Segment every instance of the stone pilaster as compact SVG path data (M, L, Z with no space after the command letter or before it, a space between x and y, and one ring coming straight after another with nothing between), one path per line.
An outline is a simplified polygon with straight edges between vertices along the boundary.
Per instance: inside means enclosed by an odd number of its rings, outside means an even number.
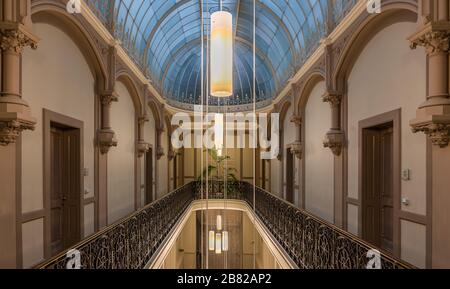
M32 117L30 108L26 101L22 99L20 88L21 70L21 56L24 48L29 47L36 49L38 40L23 24L11 22L0 22L0 44L2 60L2 74L0 97L0 145L5 146L15 143L21 132L25 130L33 130L36 123L36 119Z
M138 118L138 142L137 146L138 156L140 159L146 153L148 152L150 147L148 143L146 143L144 137L144 133L145 123L149 121L149 120L148 116L144 115Z
M162 128L157 128L156 131L156 143L157 141L156 150L156 156L158 160L165 155L164 149L161 144L161 140L164 129Z
M328 148L332 151L335 156L340 156L345 143L345 135L341 128L341 117L340 115L341 111L341 107L342 95L336 92L327 92L323 97L323 101L329 103L331 107L332 117L331 129L327 134L324 143L324 147Z
M100 150L102 154L107 154L111 147L116 147L118 143L116 139L115 133L112 129L110 120L111 108L112 103L118 101L118 97L116 93L112 91L108 92L105 92L100 96L101 98L102 128L98 133L98 143Z
M302 159L303 153L303 145L301 141L302 117L295 115L291 118L291 123L294 123L295 125L296 138L295 142L290 145L290 149L293 154L299 159Z
M415 119L411 120L410 124L414 133L425 133L431 142L431 153L428 157L431 167L429 171L430 203L427 212L430 222L427 226L431 236L428 247L432 249L428 253L427 266L434 268L450 268L450 228L448 224L448 209L450 205L450 196L449 192L450 182L448 175L450 168L450 104L449 91L450 67L449 63L450 41L449 1L441 0L421 1L422 22L417 32L409 38L412 50L422 46L425 50L424 56L427 60L427 89L426 100L418 108Z

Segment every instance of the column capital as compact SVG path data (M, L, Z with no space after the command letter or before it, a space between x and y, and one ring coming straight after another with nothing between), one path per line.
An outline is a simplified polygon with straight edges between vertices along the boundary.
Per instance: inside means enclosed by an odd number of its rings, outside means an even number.
M323 102L328 103L333 107L337 107L341 105L342 98L342 94L337 92L332 91L328 91L322 96Z
M0 22L0 49L4 51L9 51L21 54L24 48L29 47L33 49L37 49L38 38L31 33L23 24L11 22Z
M290 120L290 122L295 124L298 128L299 127L302 125L303 121L302 117L297 115L293 115Z
M118 102L119 98L117 93L113 91L107 91L102 93L101 92L100 98L102 105L111 105L113 101L114 102Z
M444 22L431 22L423 27L423 29L419 31L415 34L410 37L409 40L411 43L410 45L411 49L415 49L419 46L424 47L429 55L440 53L450 53L450 22Z

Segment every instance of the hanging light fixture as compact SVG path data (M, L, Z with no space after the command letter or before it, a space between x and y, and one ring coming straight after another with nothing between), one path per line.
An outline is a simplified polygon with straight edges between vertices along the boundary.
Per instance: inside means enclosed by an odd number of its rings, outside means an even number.
M223 230L223 220L221 215L216 216L216 230L218 231L211 230L209 231L208 242L209 246L209 251L213 251L217 254L222 254L222 252L228 252L229 250L229 235L228 231Z
M211 14L211 29L210 74L210 79L211 95L215 97L229 97L233 95L233 31L232 14L225 11L219 11Z

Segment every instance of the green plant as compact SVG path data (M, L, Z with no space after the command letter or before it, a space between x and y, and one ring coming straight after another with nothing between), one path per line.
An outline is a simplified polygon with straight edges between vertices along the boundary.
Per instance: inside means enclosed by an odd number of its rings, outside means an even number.
M201 178L205 179L217 181L221 181L225 180L225 175L227 182L233 184L238 181L235 175L236 169L232 167L225 166L227 160L232 158L229 156L219 156L218 150L214 149L207 149L208 155L211 157L212 163L208 165L208 167L203 170L202 174L199 178L199 181Z

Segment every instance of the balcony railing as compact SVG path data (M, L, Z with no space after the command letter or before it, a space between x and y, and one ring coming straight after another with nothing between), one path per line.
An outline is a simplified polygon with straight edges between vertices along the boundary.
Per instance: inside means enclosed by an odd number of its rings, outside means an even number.
M232 199L245 201L251 208L255 208L256 215L299 268L306 269L366 269L367 265L379 252L382 269L406 269L414 267L374 247L357 237L302 210L262 189L245 182L237 182L233 183L213 182L204 183L192 182L176 190L170 194L115 224L90 237L72 248L79 251L81 255L81 265L83 269L135 269L144 268L154 256L183 214L194 200L215 199ZM37 267L47 269L66 269L69 259L66 255L69 250ZM368 255L369 251L376 255Z
M88 238L72 248L38 267L44 269L66 269L70 258L67 257L67 252L77 250L81 255L81 269L140 269L145 267L179 219L193 200L194 183L190 183L178 189L161 199L138 211L130 216L119 222L106 228L98 233Z

